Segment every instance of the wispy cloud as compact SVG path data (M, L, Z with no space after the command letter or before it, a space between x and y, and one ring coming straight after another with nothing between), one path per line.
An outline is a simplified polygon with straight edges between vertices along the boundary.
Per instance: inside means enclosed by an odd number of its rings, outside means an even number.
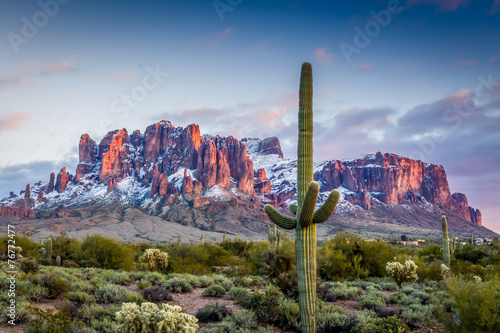
M492 56L489 60L490 63L494 63L500 61L500 53L497 54Z
M134 79L135 75L135 71L133 70L129 70L125 71L121 71L111 76L111 80L114 81L130 81Z
M332 65L333 63L333 54L327 52L326 48L317 48L314 52L314 59L320 63L326 65Z
M376 65L369 63L368 64L364 64L357 66L356 70L357 69L359 71L368 71L376 69L377 67Z
M18 113L10 114L0 114L0 130L16 130L21 128L23 124L29 117L29 113L25 112L16 112Z
M227 38L231 35L233 34L234 28L232 26L225 29L212 34L206 38L201 39L204 43L205 45L210 46L215 46L219 45Z
M471 59L469 60L454 60L453 64L448 67L447 69L449 70L453 70L464 67L470 67L475 65L475 60Z
M439 10L444 12L447 11L456 11L460 7L464 7L471 1L469 0L408 0L406 5L426 4L433 5L437 5L439 8Z
M488 14L494 15L500 12L500 0L495 0L492 6L488 12Z

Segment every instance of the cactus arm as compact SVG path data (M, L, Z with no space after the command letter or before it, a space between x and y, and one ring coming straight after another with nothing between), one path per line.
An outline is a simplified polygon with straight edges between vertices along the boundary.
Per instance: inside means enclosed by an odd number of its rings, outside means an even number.
M309 186L303 201L302 206L299 213L298 220L302 228L306 228L312 224L315 206L317 199L319 191L319 185L317 182L313 181L309 183Z
M283 215L280 213L270 205L266 204L264 208L265 213L266 213L273 222L280 227L285 229L288 230L294 229L296 225L296 220L293 218Z
M340 197L340 193L339 191L335 189L329 195L327 199L324 203L314 214L313 219L313 223L322 223L326 221L333 213L335 209Z
M294 215L296 215L297 211L297 205L295 204L290 204L288 208L290 212Z

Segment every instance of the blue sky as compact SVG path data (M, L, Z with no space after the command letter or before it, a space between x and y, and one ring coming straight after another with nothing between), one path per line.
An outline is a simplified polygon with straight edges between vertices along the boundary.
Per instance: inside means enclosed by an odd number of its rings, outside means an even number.
M239 0L202 1L171 0L165 1L106 1L56 0L24 1L2 0L0 4L0 180L0 196L23 189L26 183L47 180L50 173L66 165L73 173L78 161L78 142L81 134L88 133L98 142L107 131L122 128L143 130L150 124L165 118L177 126L198 123L202 133L251 137L279 136L286 158L295 156L298 77L302 61L312 62L314 75L315 141L315 161L346 158L373 151L391 152L443 165L447 171L451 192L465 192L471 206L481 209L485 226L500 233L499 183L498 166L500 162L500 0L324 1L261 1Z

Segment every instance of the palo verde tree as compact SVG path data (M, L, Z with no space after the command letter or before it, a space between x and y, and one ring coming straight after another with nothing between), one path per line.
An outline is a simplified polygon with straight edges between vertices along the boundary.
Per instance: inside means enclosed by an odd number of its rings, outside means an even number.
M316 332L316 251L317 245L316 224L324 222L332 215L340 197L339 190L333 190L322 207L315 211L319 188L319 184L314 181L313 162L313 121L312 98L313 93L312 84L312 66L308 63L303 63L301 71L299 94L299 134L297 156L297 205L289 205L290 212L295 215L295 218L283 215L269 205L264 206L265 212L276 225L288 230L295 229L295 241L297 261L297 269L299 296L299 305L301 317L301 327L303 333Z

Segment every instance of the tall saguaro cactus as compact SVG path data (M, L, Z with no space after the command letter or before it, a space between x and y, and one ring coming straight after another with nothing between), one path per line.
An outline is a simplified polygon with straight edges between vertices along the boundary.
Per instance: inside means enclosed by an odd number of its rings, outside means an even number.
M316 332L316 250L317 246L316 231L316 224L326 221L334 211L340 197L340 191L333 190L322 207L315 211L319 188L319 184L314 181L313 162L313 122L312 99L313 92L312 85L312 66L308 63L303 63L301 71L299 97L299 134L297 156L298 156L297 169L297 205L291 204L289 209L295 218L283 215L269 205L264 206L265 212L276 225L288 230L295 229L295 236L299 297L299 305L301 317L301 324L302 332Z
M46 258L51 259L52 257L52 240L53 239L49 238L46 241Z
M442 248L443 254L443 262L449 269L450 267L450 248L449 243L448 232L447 221L445 216L442 216L442 221L443 241L443 250Z

